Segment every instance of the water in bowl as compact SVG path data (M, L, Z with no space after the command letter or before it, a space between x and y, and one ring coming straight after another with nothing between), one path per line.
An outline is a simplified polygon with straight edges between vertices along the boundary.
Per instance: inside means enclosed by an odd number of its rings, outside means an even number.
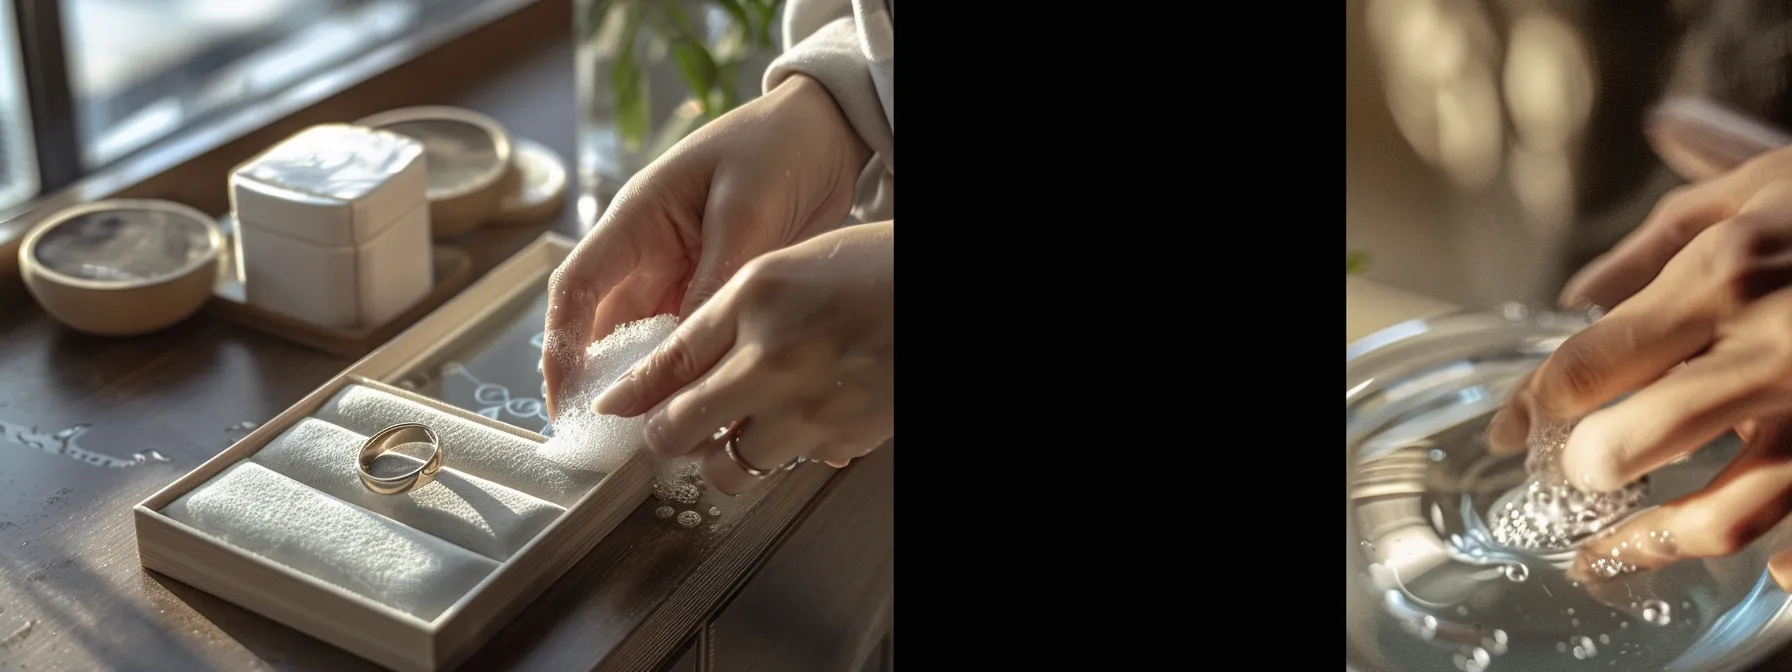
M94 212L68 219L44 234L34 247L37 261L54 272L73 278L106 282L142 282L172 276L210 253L212 243L206 228L201 224L168 212L152 210L117 210Z
M1563 572L1576 553L1572 545L1518 543L1489 522L1520 500L1530 484L1524 456L1490 456L1483 436L1487 423L1512 384L1559 342L1562 334L1530 333L1484 348L1456 343L1415 353L1421 359L1447 351L1449 356L1380 377L1368 402L1358 388L1347 395L1347 666L1365 672L1612 670L1734 670L1784 637L1783 631L1766 632L1788 599L1765 575L1766 556L1779 529L1734 557L1683 562L1654 572L1638 572L1584 586ZM1651 475L1637 505L1658 504L1701 489L1741 447L1731 436Z

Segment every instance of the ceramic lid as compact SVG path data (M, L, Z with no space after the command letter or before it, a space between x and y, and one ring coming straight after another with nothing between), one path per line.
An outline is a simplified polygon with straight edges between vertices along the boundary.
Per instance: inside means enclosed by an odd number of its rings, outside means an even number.
M231 202L240 226L273 231L325 247L341 247L369 241L385 229L427 202L427 174L423 144L399 133L348 125L334 124L311 127L291 137L238 167L231 176Z

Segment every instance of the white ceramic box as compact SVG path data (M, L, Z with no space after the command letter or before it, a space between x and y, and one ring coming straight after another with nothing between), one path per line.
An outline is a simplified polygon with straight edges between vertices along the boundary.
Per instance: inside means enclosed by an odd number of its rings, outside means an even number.
M343 330L383 324L403 313L430 291L432 276L432 255L427 204L420 205L368 241L357 245L325 248L256 225L239 217L237 240L246 263L240 265L247 303L314 324Z
M231 200L236 219L246 301L252 306L330 328L350 329L382 324L396 317L427 295L432 281L425 157L420 142L398 134L347 125L320 125L302 131L238 167L231 175Z
M497 319L524 293L537 291L571 248L571 241L550 233L493 271L462 294L226 450L133 508L140 558L145 567L194 586L387 667L424 672L451 667L468 656L595 545L650 494L652 469L645 454L636 453L575 487L556 487L556 480L494 476L535 472L510 461L546 440L539 435L386 384ZM443 438L446 475L401 501L360 492L341 464L357 438L390 419L368 417L349 400L358 393L401 400L396 407L413 408L418 417L399 419L434 424ZM514 453L486 449L484 458L470 457L474 434L514 447ZM339 435L335 444L296 437Z

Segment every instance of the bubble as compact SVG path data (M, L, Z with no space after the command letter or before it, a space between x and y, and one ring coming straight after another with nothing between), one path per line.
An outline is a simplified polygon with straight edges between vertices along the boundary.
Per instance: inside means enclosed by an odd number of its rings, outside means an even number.
M1610 640L1609 635L1601 633L1598 638L1600 644L1609 644Z
M1442 449L1434 448L1428 452L1429 459L1434 462L1441 462L1446 458L1446 454Z
M1641 614L1643 621L1660 626L1668 625L1671 621L1671 608L1667 603L1654 599L1643 601Z
M1529 571L1527 566L1521 563L1509 563L1503 567L1503 572L1506 578L1513 582L1523 582L1527 580L1529 575Z
M1456 613L1460 615L1468 615L1468 610L1466 606L1457 606L1456 609Z
M720 516L722 512L719 506L711 506L708 510L709 515L713 517Z
M1559 652L1567 652L1567 644L1562 642L1556 642L1556 650Z
M1509 638L1506 632L1500 629L1496 629L1487 637L1483 638L1482 643L1482 647L1496 655L1507 653Z
M678 524L689 529L696 526L701 522L701 516L695 511L684 511L678 515L677 520Z
M1485 669L1491 662L1491 655L1485 648L1478 647L1473 650L1471 655L1474 662L1478 663L1481 668Z
M1592 639L1584 636L1580 636L1572 639L1573 645L1573 653L1577 659L1587 659L1596 657L1597 653L1597 649Z
M659 518L663 519L670 518L676 513L673 507L669 505L664 505L659 507L655 511L655 515Z
M1579 619L1571 619L1571 625L1577 627L1581 624L1580 623Z
M1618 627L1621 629L1626 629L1628 626L1628 622L1620 622Z

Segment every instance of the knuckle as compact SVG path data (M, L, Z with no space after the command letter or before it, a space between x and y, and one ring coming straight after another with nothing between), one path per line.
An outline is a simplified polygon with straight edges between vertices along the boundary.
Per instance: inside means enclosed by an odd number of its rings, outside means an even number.
M788 268L788 262L774 255L763 255L754 259L743 267L740 279L743 298L753 302L763 302L774 301L787 293L792 284Z
M1570 339L1549 358L1546 368L1538 377L1539 389L1535 401L1540 410L1551 416L1576 416L1579 409L1598 402L1607 378L1603 359L1593 354L1593 349Z
M669 336L665 347L661 349L659 357L655 360L659 368L682 382L688 382L700 376L699 364L689 342L689 337L678 331Z

